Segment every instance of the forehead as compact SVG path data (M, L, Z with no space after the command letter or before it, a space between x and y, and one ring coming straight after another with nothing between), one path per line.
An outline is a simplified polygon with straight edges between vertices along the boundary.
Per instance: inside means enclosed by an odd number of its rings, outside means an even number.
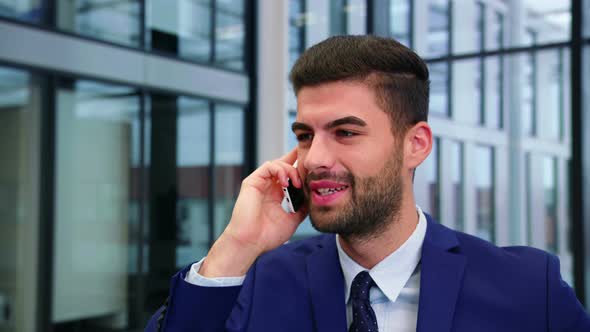
M338 81L336 82L325 83L315 86L305 87L300 90L297 97L297 121L311 124L312 125L316 124L320 125L324 122L331 121L335 119L350 116L354 116L360 118L369 124L375 124L381 122L388 124L387 115L379 105L378 105L374 91L365 83L353 81Z

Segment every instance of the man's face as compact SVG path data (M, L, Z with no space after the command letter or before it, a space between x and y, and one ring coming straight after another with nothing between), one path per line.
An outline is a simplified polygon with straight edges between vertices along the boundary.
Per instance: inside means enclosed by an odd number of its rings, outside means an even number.
M313 226L320 231L363 237L378 233L385 226L398 214L401 205L402 191L403 144L395 139L392 134L390 117L376 104L374 92L365 84L358 82L332 82L313 87L305 87L298 93L298 108L297 119L292 128L298 140L298 169L305 184L304 188Z

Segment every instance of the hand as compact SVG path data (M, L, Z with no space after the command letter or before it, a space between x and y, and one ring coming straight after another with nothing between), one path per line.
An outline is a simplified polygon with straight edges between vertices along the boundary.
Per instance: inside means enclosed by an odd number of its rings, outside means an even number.
M229 224L223 233L213 246L203 264L199 273L206 277L239 276L245 274L258 256L281 245L290 238L308 213L305 205L296 213L285 212L281 205L283 197L282 187L287 187L289 178L295 187L301 188L302 183L297 170L292 165L298 157L295 149L277 160L265 163L244 179Z

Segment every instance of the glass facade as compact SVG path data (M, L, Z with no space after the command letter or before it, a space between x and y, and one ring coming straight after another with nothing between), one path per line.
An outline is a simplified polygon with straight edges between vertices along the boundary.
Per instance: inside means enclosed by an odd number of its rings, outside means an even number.
M412 1L408 0L395 0L393 1L389 1L389 16L390 20L389 29L390 36L406 46L411 47L412 33Z
M62 325L75 320L89 319L109 325L126 317L129 298L134 293L128 283L129 266L135 264L129 257L131 225L138 223L131 196L133 156L138 154L139 127L138 122L140 99L136 90L127 87L108 85L87 81L64 80L59 83L56 95L56 190L54 260L52 319L58 331ZM82 284L77 280L86 280Z
M39 132L42 108L41 84L39 78L24 71L0 67L0 310L0 331L34 331L36 327L33 318L36 313L36 275L40 272L38 268L39 262L36 252L39 234L39 214L40 203L38 199L39 184L38 177L41 165L39 154L41 147Z
M7 65L0 68L1 165L0 170L0 332L55 331L140 331L168 294L170 277L180 268L203 257L227 223L244 174L253 169L253 158L246 153L253 148L246 136L252 130L248 122L250 103L246 56L252 45L246 45L247 21L246 2L242 0L178 1L0 1L0 31L3 35L0 58ZM38 51L44 65L5 53L24 49L10 46L19 38L5 38L6 32L16 30L24 36L39 35L29 47L42 48L51 43L49 57ZM39 25L40 29L32 29L26 24L14 24L15 20ZM52 54L60 56L51 64ZM192 72L188 80L181 76Z
M47 9L48 0L29 0L25 1L3 0L0 3L0 17L10 18L16 20L34 23L39 23L43 22Z
M422 56L431 57L438 57L443 56L449 53L451 40L450 35L450 11L451 3L446 0L428 0L428 23L427 46L426 53Z
M557 162L556 158L550 157L544 157L543 162L543 176L544 212L546 249L554 253L558 253L558 237L559 233L558 226L557 206L558 202L557 181Z
M139 47L141 44L141 6L140 1L136 0L115 1L93 0L58 0L56 4L57 8L57 24L60 29L70 32L102 40L134 47Z
M465 229L464 214L464 178L463 180L464 174L463 169L464 157L463 159L464 149L462 143L454 141L449 141L451 147L450 151L451 169L451 195L449 196L451 203L451 213L450 218L454 223L456 229L462 231Z

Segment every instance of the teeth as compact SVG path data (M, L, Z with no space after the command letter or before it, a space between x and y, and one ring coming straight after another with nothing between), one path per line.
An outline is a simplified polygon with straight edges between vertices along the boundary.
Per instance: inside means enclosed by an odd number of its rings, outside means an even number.
M323 196L332 194L340 191L346 189L346 186L342 186L344 187L332 188L321 188L317 189L317 192L321 195Z

